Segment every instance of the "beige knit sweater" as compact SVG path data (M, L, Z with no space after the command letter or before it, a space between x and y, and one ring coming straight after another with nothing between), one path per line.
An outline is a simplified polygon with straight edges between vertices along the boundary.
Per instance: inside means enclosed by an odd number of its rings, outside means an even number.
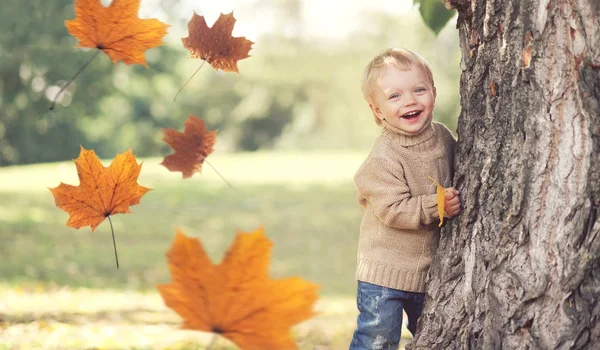
M436 186L427 176L431 177L445 187L451 187L453 179L453 160L456 141L449 130L441 123L434 122L419 134L409 134L386 123L381 134L376 140L372 150L355 175L354 179L357 191L357 198L364 212L360 228L358 249L357 280L405 291L418 292L425 292L425 278L439 241L439 220L436 197Z

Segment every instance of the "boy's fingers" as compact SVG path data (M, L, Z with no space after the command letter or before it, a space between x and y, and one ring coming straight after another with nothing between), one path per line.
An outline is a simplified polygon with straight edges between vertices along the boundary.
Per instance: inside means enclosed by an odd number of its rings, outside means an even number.
M455 215L460 211L461 207L460 201L459 197L455 197L445 203L445 209L447 213L451 216Z
M448 216L448 217L452 218L456 216L459 212L458 211L454 211L450 210L452 211L446 211L446 212Z
M459 213L460 211L459 209L461 208L452 208L450 209L449 210L449 214L451 214L453 216Z
M445 191L445 196L446 198L450 198L456 196L457 196L461 193L459 191L453 188L447 188L443 191Z
M460 198L457 196L449 198L447 196L446 199L446 204L444 205L448 206L459 205L460 203Z

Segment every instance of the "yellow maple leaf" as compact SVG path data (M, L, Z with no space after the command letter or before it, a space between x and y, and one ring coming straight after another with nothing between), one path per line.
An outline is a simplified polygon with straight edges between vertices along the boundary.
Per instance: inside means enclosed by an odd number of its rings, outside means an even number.
M139 64L147 66L144 54L146 50L163 44L162 39L166 34L169 25L161 22L157 19L141 19L136 16L140 6L140 0L113 0L108 7L104 7L99 0L75 0L75 7L76 19L64 21L69 33L79 40L77 47L83 47L96 48L106 53L115 64L119 59L128 64Z
M445 191L443 186L438 182L430 176L428 176L437 186L437 201L438 213L440 220L438 227L442 227L444 218L445 208Z
M80 182L79 186L75 186L61 183L56 188L49 188L55 200L55 205L70 214L66 226L78 229L85 226L91 226L92 233L102 221L109 218L113 239L117 269L119 265L113 226L109 216L121 213L130 213L129 207L140 203L141 197L151 189L138 185L137 180L141 170L141 164L137 163L136 158L130 150L116 156L109 167L104 167L93 150L87 150L80 146L80 156L74 160Z
M99 224L109 216L121 213L130 213L129 207L140 203L141 197L151 189L138 185L137 180L142 166L137 161L131 150L117 155L109 167L104 167L93 150L86 150L81 145L79 157L74 160L80 182L78 186L69 185L61 182L59 186L50 189L55 201L55 205L70 214L66 226L78 229L85 226L91 226L92 233Z
M120 60L127 64L140 64L148 67L145 58L145 51L163 44L162 39L166 34L169 25L161 22L157 19L141 19L136 16L139 9L141 0L113 0L108 7L104 7L99 0L75 0L75 19L65 21L65 25L69 33L80 41L75 46L98 49L91 59L80 68L75 74L56 94L49 109L54 110L58 98L62 93L75 79L97 56L102 50L115 63Z
M290 332L290 327L315 315L311 307L317 299L318 286L298 277L275 280L267 276L272 243L264 234L263 228L248 233L239 231L222 262L217 265L212 264L198 239L186 237L180 230L176 230L174 241L167 255L172 280L170 284L158 285L157 287L167 306L179 314L183 319L183 328L216 333L230 340L243 349L260 350L297 349Z

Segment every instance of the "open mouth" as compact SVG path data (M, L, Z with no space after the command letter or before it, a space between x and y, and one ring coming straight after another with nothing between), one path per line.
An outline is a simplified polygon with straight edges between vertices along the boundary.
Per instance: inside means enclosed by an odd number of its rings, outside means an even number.
M407 113L403 115L402 114L402 118L410 120L413 120L419 117L422 112L423 111L412 111Z

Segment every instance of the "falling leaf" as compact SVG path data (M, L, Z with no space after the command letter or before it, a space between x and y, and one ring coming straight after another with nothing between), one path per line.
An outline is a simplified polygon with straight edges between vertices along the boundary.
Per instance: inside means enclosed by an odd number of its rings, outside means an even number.
M216 333L232 341L242 349L259 350L297 349L289 330L292 326L314 316L312 307L317 298L318 286L297 277L275 280L268 277L268 270L272 243L264 234L264 229L260 228L250 233L238 232L223 261L217 265L212 264L198 239L187 237L177 229L171 249L166 253L172 280L170 284L156 286L167 305L183 318L183 328Z
M75 0L75 19L64 22L70 34L77 38L79 42L76 47L98 48L107 54L114 63L120 60L127 64L140 64L147 66L144 54L146 50L162 45L162 39L166 34L169 25L161 22L157 19L141 19L136 16L140 6L140 0L113 0L109 7L104 7L99 0Z
M79 178L80 184L76 186L61 183L57 188L49 188L54 197L56 206L70 214L66 226L78 228L89 225L93 231L107 216L122 213L130 213L129 206L139 204L141 197L150 190L137 184L137 179L142 165L137 163L135 157L130 150L116 156L108 168L102 165L93 150L87 150L82 147L78 158L74 160Z
M248 53L254 43L244 37L232 37L232 32L236 21L232 12L228 14L220 14L219 17L211 28L208 27L203 16L199 16L195 12L188 24L189 36L181 39L184 47L190 51L193 58L199 58L206 61L216 70L220 69L226 71L238 72L237 61L250 57Z
M442 227L444 218L445 208L445 191L443 186L442 186L435 180L432 177L428 176L437 186L437 201L438 213L440 220L439 227Z
M184 178L189 178L196 172L201 172L202 165L206 157L213 152L213 147L215 143L217 130L208 131L204 121L195 116L190 115L186 121L183 133L177 131L170 128L164 130L163 140L175 150L174 154L166 156L160 164L164 166L171 171L181 171Z

